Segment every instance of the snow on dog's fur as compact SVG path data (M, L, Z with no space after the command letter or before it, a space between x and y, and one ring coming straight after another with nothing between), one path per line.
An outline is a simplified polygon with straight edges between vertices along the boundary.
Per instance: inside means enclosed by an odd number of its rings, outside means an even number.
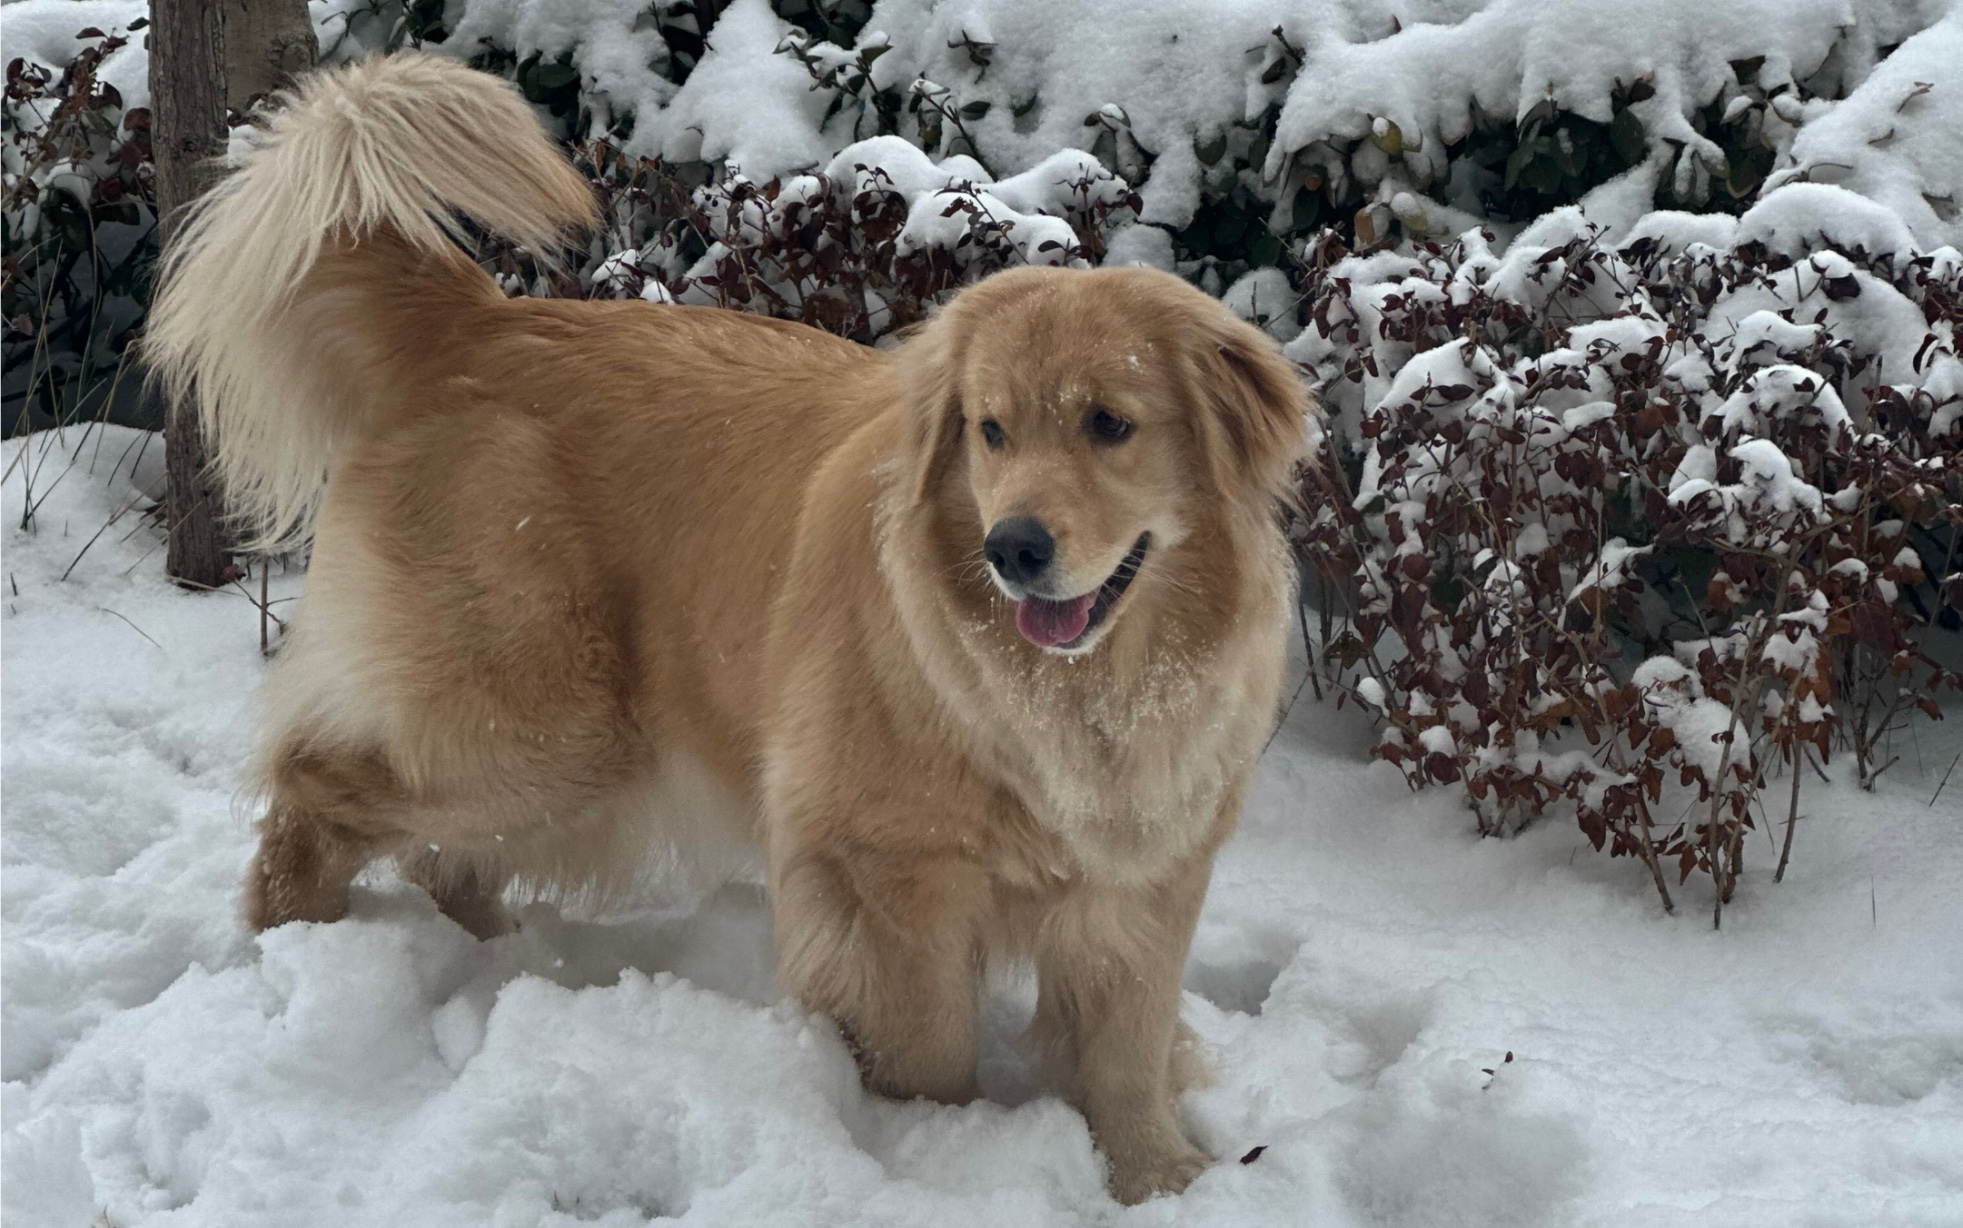
M358 870L390 855L474 933L498 932L506 889L609 890L662 849L704 827L765 843L784 989L839 1020L877 1091L961 1101L975 1095L977 993L990 961L1033 961L1040 981L1035 1034L1057 1087L1085 1112L1125 1201L1182 1188L1208 1161L1183 1133L1175 1097L1196 1072L1178 1018L1181 968L1209 875L1275 714L1294 581L1275 506L1304 447L1305 392L1271 341L1177 279L1146 270L1016 269L967 290L892 354L792 324L702 308L507 298L451 241L463 216L541 251L592 217L591 196L506 84L443 59L402 54L319 75L301 90L239 170L198 206L169 256L145 351L171 395L201 408L232 505L264 544L315 534L309 597L269 682L261 845L245 890L254 926L339 918Z

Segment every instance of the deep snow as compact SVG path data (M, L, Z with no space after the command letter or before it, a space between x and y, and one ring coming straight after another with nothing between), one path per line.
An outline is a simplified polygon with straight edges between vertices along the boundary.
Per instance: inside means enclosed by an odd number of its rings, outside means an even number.
M888 1224L1743 1225L1958 1225L1963 1213L1963 767L1930 805L1963 725L1923 726L1873 795L1810 786L1788 883L1772 887L1763 846L1716 934L1697 883L1676 918L1664 917L1637 867L1601 857L1564 821L1483 843L1447 794L1411 796L1391 767L1367 763L1363 718L1302 699L1269 750L1242 830L1222 855L1188 972L1188 1017L1215 1049L1217 1084L1187 1099L1189 1122L1222 1161L1182 1196L1126 1211L1109 1200L1081 1117L1036 1090L1032 1065L1014 1043L1030 988L1005 985L991 1008L982 1080L990 1102L959 1109L869 1099L831 1028L774 998L766 912L755 887L728 886L701 906L594 922L531 907L518 935L478 945L411 889L375 873L346 922L247 935L235 896L251 835L233 795L259 672L256 612L241 595L184 596L164 583L155 530L129 510L59 579L91 536L158 476L161 445L132 431L74 431L5 445L4 632L4 1217L7 1225L637 1225L660 1216L717 1224ZM30 465L39 507L33 532L19 530Z

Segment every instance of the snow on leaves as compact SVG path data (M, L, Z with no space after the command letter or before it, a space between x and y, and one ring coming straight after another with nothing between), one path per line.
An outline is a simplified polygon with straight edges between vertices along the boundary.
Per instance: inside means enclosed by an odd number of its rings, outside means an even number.
M873 137L842 150L822 172L758 183L731 169L694 184L681 168L627 156L602 142L578 147L577 157L605 204L610 230L595 246L597 264L579 286L538 286L537 291L716 305L793 319L867 342L911 323L953 289L999 269L1021 264L1086 265L1102 258L1110 229L1131 214L1137 201L1127 185L1083 152L1062 150L1019 175L994 181L974 159L955 154L937 163L898 137ZM508 272L518 274L523 264L507 255Z
M1741 868L1745 831L1768 821L1762 796L1778 763L1792 779L1782 871L1805 764L1851 747L1863 784L1880 774L1883 733L1963 680L1923 650L1930 622L1954 629L1963 606L1963 383L1956 378L1963 264L1949 248L1922 256L1824 250L1790 258L1758 244L1726 249L1657 232L1616 248L1574 216L1546 219L1500 256L1482 232L1400 253L1350 254L1331 235L1309 250L1307 329L1288 351L1314 373L1335 422L1330 462L1313 471L1297 537L1333 615L1325 616L1324 661L1385 726L1376 753L1418 784L1463 786L1486 833L1502 833L1565 801L1596 848L1641 860L1668 906L1672 879L1709 874L1721 908Z

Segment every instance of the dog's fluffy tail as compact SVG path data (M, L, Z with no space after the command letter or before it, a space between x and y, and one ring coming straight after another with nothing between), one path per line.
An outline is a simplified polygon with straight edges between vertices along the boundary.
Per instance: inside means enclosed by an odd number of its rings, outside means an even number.
M509 84L450 59L407 53L374 58L314 76L291 95L240 166L188 210L162 263L159 289L148 318L143 353L170 404L196 408L215 447L215 464L229 510L254 549L278 549L304 539L333 461L390 400L375 383L406 338L382 336L389 323L373 311L392 297L402 307L432 298L495 296L494 284L457 251L465 218L543 256L555 252L573 229L593 222L595 199Z

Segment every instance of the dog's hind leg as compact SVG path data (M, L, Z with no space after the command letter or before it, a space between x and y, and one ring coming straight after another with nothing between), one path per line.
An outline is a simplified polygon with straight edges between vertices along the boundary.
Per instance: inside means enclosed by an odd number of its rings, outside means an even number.
M441 912L474 937L485 940L512 932L515 924L501 901L506 876L465 859L447 855L437 850L424 849L399 859L400 871L405 879L429 892Z
M294 921L328 922L340 919L348 911L350 882L365 865L401 844L404 834L385 818L400 803L401 791L392 772L376 753L291 747L278 752L271 772L271 804L259 824L260 846L248 872L245 887L245 918L256 932Z

